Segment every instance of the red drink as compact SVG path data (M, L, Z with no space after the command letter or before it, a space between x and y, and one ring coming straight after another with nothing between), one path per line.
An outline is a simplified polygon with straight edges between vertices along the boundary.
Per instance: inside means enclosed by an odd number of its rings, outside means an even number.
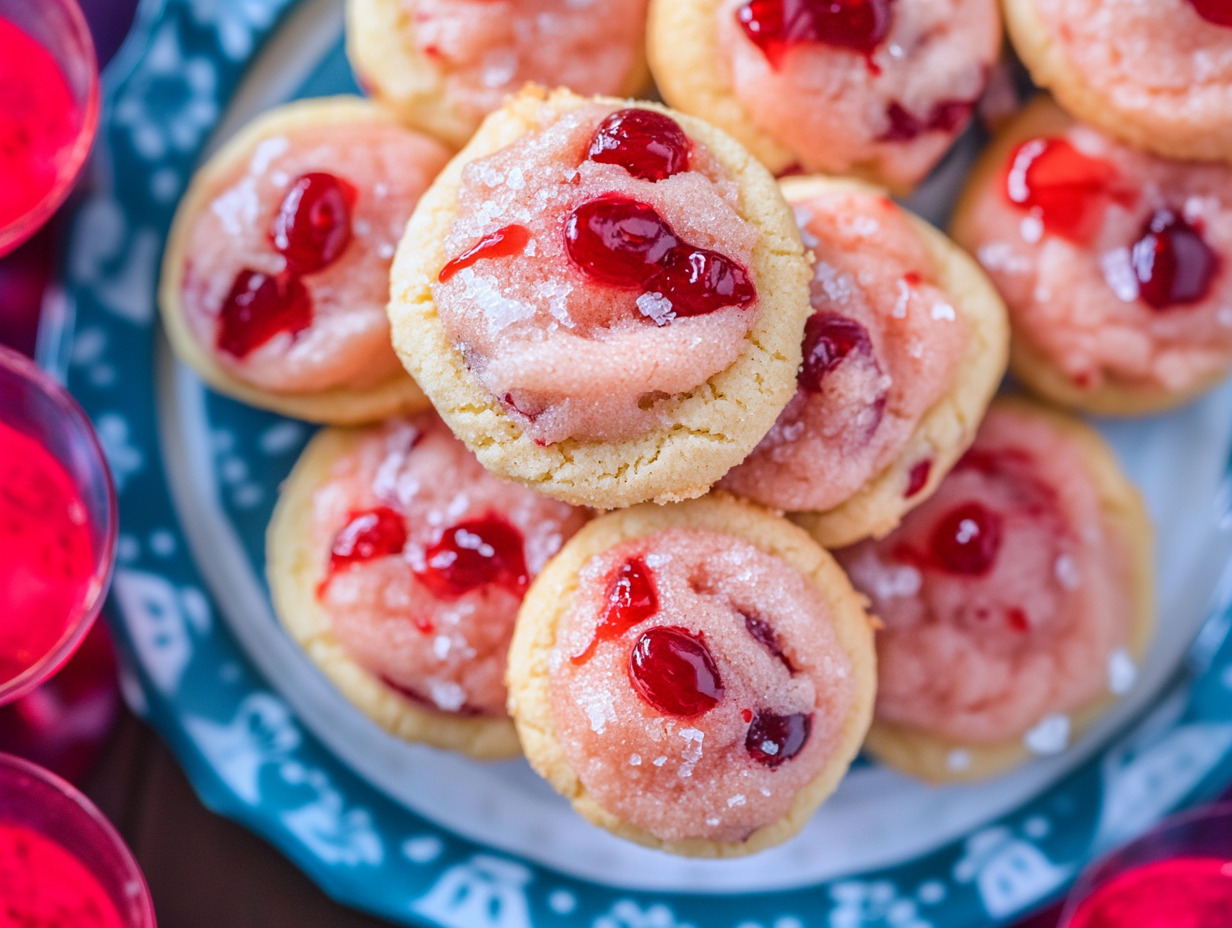
M1226 928L1232 924L1232 860L1209 857L1177 857L1143 865L1120 874L1083 900L1068 923L1066 928Z
M48 655L96 597L99 580L87 511L77 487L65 469L38 441L0 422L0 688Z
M52 193L64 176L75 174L79 164L75 149L85 116L53 55L28 34L7 19L0 17L0 228L9 226L33 210Z
M124 928L126 923L99 881L81 862L62 846L31 829L20 825L0 823L0 928Z

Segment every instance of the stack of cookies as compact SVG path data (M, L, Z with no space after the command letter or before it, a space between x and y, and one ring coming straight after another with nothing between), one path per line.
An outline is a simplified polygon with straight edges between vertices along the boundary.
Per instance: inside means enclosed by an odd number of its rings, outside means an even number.
M985 0L350 0L347 50L371 97L300 101L260 116L201 168L180 207L167 249L159 298L172 347L215 388L255 405L323 424L286 483L268 533L269 586L280 621L339 690L394 735L483 760L524 756L588 821L641 844L696 857L745 855L789 839L833 791L859 750L934 783L990 776L1065 747L1134 683L1155 623L1150 525L1139 497L1096 432L1057 407L1131 416L1177 406L1222 380L1232 362L1231 120L1232 20L1208 1L1008 0L1005 15L1015 47L1046 95L1017 110L1000 56L1002 12ZM998 131L968 178L949 238L896 203L940 162L979 106ZM997 394L1007 371L1047 403ZM622 96L649 90L651 76L668 105Z

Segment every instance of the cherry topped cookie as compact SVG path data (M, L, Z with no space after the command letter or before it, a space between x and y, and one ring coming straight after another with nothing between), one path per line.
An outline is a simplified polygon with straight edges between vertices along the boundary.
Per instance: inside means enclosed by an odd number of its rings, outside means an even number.
M518 618L509 666L510 705L528 760L585 818L626 839L687 856L730 857L756 852L793 836L840 781L864 737L876 688L871 625L860 600L833 559L792 524L755 507L721 495L666 507L642 506L601 517L576 535L533 584Z
M492 117L421 200L395 258L389 311L397 352L449 425L491 471L572 503L612 508L647 500L667 501L700 495L757 444L794 392L810 273L794 220L772 177L732 140L697 120L656 107L529 89Z
M670 105L708 120L731 133L776 173L797 171L860 176L905 193L928 174L967 124L999 53L1001 30L996 0L651 0L647 51L657 85Z
M1005 0L1004 12L1011 41L1038 86L1048 89L1070 114L1129 144L1169 158L1232 161L1232 12L1222 0Z
M360 80L375 96L396 108L410 124L420 126L460 147L466 143L484 118L527 82L570 89L582 95L635 96L649 84L644 48L647 0L358 0L347 0L347 53Z
M882 190L855 181L818 178L786 178L781 187L793 208L815 267L809 295L813 312L806 323L796 395L749 458L726 475L719 486L764 505L792 512L824 547L840 546L892 530L906 511L926 499L973 439L976 427L1004 372L1008 347L1008 325L1004 307L991 284L968 256L932 227L896 205Z
M520 748L505 709L506 654L517 610L532 579L589 516L580 510L491 477L432 412L411 419L399 418L362 430L325 429L310 442L283 489L267 537L267 568L274 605L284 626L344 695L382 726L401 737L486 758L515 756Z
M881 760L932 781L968 779L998 773L1034 755L1057 754L1133 683L1154 625L1151 531L1141 500L1098 435L1080 422L1022 400L1001 398L993 404L972 447L930 500L909 514L890 536L836 552L856 587L868 595L885 626L877 638L880 680L875 719L866 747Z
M1074 121L1042 96L1003 129L971 174L953 221L954 237L982 263L1008 304L1013 334L1011 369L1029 388L1056 402L1103 414L1132 415L1164 409L1186 401L1224 378L1232 364L1232 166L1164 160L1126 147L1099 130Z
M402 126L387 109L352 96L299 101L270 111L255 119L198 171L176 212L164 258L158 299L168 337L176 355L216 389L247 403L308 420L344 424L372 421L402 411L426 408L427 401L399 364L391 346L385 307L394 249L418 199L450 157L441 143Z

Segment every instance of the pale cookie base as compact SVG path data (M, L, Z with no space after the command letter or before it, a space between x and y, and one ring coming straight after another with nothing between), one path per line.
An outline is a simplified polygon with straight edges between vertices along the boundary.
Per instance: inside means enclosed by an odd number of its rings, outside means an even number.
M291 417L324 424L351 425L377 421L401 413L413 413L427 409L430 404L415 382L406 374L398 374L377 385L360 390L341 386L310 393L276 393L258 388L235 377L218 363L211 351L201 345L188 327L181 301L183 273L193 220L208 206L220 187L250 156L263 139L303 126L348 125L363 122L401 125L391 111L358 97L344 95L293 102L267 111L244 127L196 172L175 213L163 259L158 298L164 328L174 353L215 390L250 405Z
M333 634L329 617L315 594L323 575L322 565L311 548L312 495L328 479L335 462L355 450L362 432L349 429L323 429L312 439L284 484L267 532L267 577L276 614L286 630L319 669L351 703L381 727L405 740L458 751L480 760L496 760L520 756L521 748L511 719L457 715L436 711L409 699L381 681L352 658Z
M1139 94L1140 106L1120 106L1104 92L1090 84L1070 62L1062 46L1054 40L1035 7L1035 0L1002 0L1003 16L1012 45L1037 86L1050 90L1064 108L1078 118L1136 147L1171 159L1232 161L1232 119L1217 125L1201 124L1188 117L1183 101L1167 101L1162 93L1156 97Z
M1105 373L1104 382L1095 389L1083 389L1041 352L1021 337L1014 337L1011 342L1009 367L1012 373L1029 390L1058 405L1105 416L1139 416L1167 410L1185 404L1224 380L1227 372L1216 373L1190 390L1177 392L1158 386L1127 382ZM1064 134L1076 121L1046 95L1042 93L1004 125L973 167L953 214L950 230L955 242L974 254L979 244L972 225L977 202L997 184L999 175L1014 148L1026 139Z
M844 547L870 536L881 538L895 528L907 513L928 498L972 443L981 420L1005 373L1009 346L1009 323L1005 306L991 282L975 261L929 223L904 210L934 262L937 285L948 295L956 311L969 325L970 339L950 389L927 410L895 460L840 506L825 512L794 513L790 517L809 532L825 548ZM786 178L780 185L789 201L797 201L843 188L880 194L881 190L858 181L818 177ZM926 457L933 461L924 487L909 499L905 495L912 466Z
M508 674L509 702L529 763L587 820L626 840L682 856L724 858L748 855L781 843L796 834L836 787L859 750L871 720L876 688L876 659L871 621L865 611L865 602L830 555L816 546L802 531L764 509L721 493L667 507L648 505L602 516L575 535L532 584L520 610L511 649ZM851 659L855 699L840 731L837 747L821 773L797 793L789 812L779 820L756 831L745 842L719 842L707 839L666 842L604 810L589 794L570 764L553 731L549 693L549 662L560 623L567 613L576 591L579 572L591 558L624 541L673 528L702 530L733 535L788 563L820 592L832 612L836 639Z
M457 148L466 144L483 121L461 110L447 98L444 80L437 66L418 52L411 39L414 25L401 0L346 0L346 47L348 57L362 85L388 105L396 109L405 122L437 136ZM638 96L649 89L650 76L644 56L639 54L629 76L620 90L621 95Z
M615 105L632 105L672 115L690 136L704 144L738 184L738 213L759 230L750 269L759 294L759 315L736 362L693 390L665 401L664 412L672 424L638 438L615 442L568 440L545 447L536 444L467 368L461 353L450 341L439 318L430 287L447 260L444 241L455 216L464 165L508 146L538 125L592 102L571 93L530 86L487 120L469 145L448 165L419 202L394 259L389 310L394 345L403 362L451 429L491 472L572 504L612 509L650 500L666 503L701 495L759 443L795 391L804 322L810 310L806 285L811 275L794 218L772 177L737 143L707 124L651 103L600 99Z
M994 403L1045 420L1050 426L1075 438L1084 448L1087 470L1098 489L1105 530L1111 536L1123 539L1129 556L1128 574L1133 608L1126 647L1140 667L1154 632L1156 611L1153 575L1153 531L1141 496L1121 470L1113 453L1096 432L1078 420L1020 397L999 397ZM986 743L964 743L945 739L912 727L874 720L864 748L883 763L935 784L982 779L1007 771L1035 756L1025 747L1021 737ZM1117 698L1109 693L1069 715L1071 743L1116 702ZM955 750L963 753L968 763L962 770L952 769L948 759Z

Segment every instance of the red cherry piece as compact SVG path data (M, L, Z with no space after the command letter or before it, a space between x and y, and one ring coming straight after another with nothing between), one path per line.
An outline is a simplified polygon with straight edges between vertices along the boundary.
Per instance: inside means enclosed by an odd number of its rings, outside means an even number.
M914 464L909 470L907 487L904 493L904 497L909 499L920 493L926 485L930 476L932 463L932 459L924 459Z
M735 306L741 309L749 308L756 300L756 291L744 268L717 252L684 246L674 249L669 255L664 269L645 284L646 291L659 293L671 302L675 317L690 317L708 314L724 307Z
M889 0L749 0L737 10L737 20L750 40L760 48L774 68L779 68L786 53L794 46L805 43L820 43L861 53L870 59L872 54L888 35L891 21Z
M1219 269L1219 257L1207 244L1196 228L1169 210L1157 210L1143 228L1141 238L1131 247L1132 261L1139 284L1139 296L1156 311L1200 301L1208 295L1212 281Z
M662 295L672 304L673 318L704 315L730 305L744 309L756 302L756 290L743 267L723 255L684 243L653 207L619 194L605 194L587 201L575 208L565 223L566 250L573 265L587 277L601 284Z
M975 501L960 505L942 517L933 532L931 543L934 561L938 567L950 573L975 576L987 573L993 566L1000 546L1002 534L1002 520L1000 515Z
M630 108L615 112L603 120L592 140L588 153L589 160L624 167L631 175L640 179L656 182L688 169L691 142L677 122L664 114L641 108Z
M796 756L805 746L811 733L812 716L808 714L779 715L768 710L761 710L755 716L746 735L746 750L753 760L773 769Z
M530 239L530 230L517 224L506 226L483 237L472 247L447 263L438 274L438 282L445 283L461 270L470 267L480 260L513 256L522 254Z
M440 598L456 598L487 585L498 585L521 598L529 583L521 532L502 517L493 514L460 522L446 529L439 540L425 551L425 569L416 571L416 577Z
M806 323L803 347L803 365L798 376L798 384L809 393L822 392L824 379L852 352L862 353L872 359L872 345L866 329L858 322L834 313L818 312L809 317Z
M402 553L408 537L404 516L388 507L383 506L351 514L347 523L335 538L331 550L329 573L333 574L353 564Z
M751 636L781 662L790 672L794 672L794 667L783 652L778 635L766 621L758 617L744 614L746 629Z
M1118 176L1115 167L1109 162L1082 154L1064 138L1036 138L1021 143L1011 155L1005 186L1006 194L1010 202L1026 210L1037 212L1047 232L1081 242L1092 234L1112 193L1111 186Z
M1030 625L1029 620L1025 611L1018 607L1013 607L1007 611L1006 617L1007 623L1014 632L1025 633L1030 630Z
M713 708L723 696L724 691L715 662L704 642L684 628L668 626L650 628L640 636L629 655L629 677L634 689L647 704L665 714L685 718L698 715Z
M1227 27L1232 27L1232 4L1225 0L1188 0L1201 17L1214 24Z
M241 359L283 331L294 335L311 326L313 319L313 305L311 296L299 277L291 276L274 277L249 269L240 271L221 307L216 345L219 350Z
M606 598L607 605L604 613L597 624L594 635L586 648L572 659L575 664L582 664L592 656L599 642L615 639L658 612L659 602L653 574L641 557L634 557L626 561L613 575L609 581Z
M352 238L351 212L357 197L357 190L347 181L325 172L314 172L301 175L290 186L269 229L269 238L274 248L286 258L288 270L293 274L300 275L321 270L336 261L346 249Z
M640 289L661 270L661 265L680 243L668 223L650 206L618 194L606 194L581 203L571 214L566 221L566 248L571 262L586 276L597 282L627 289Z
M928 132L952 132L965 124L974 108L975 101L959 100L945 100L934 104L925 117L915 115L896 101L891 102L885 111L890 124L888 129L877 140L885 142L908 142Z

